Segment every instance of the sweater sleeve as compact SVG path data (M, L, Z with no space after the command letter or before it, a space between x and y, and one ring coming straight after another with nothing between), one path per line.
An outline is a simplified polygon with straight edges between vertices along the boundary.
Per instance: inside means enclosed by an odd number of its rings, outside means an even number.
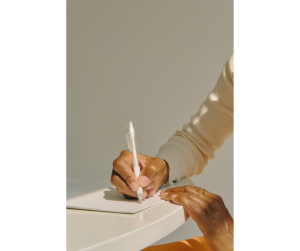
M191 117L191 121L183 126L183 130L177 130L175 134L160 148L158 154L155 156L161 158L168 162L170 168L169 177L169 182L178 181L184 177L190 177L194 175L199 175L207 164L209 159L214 159L214 152L222 146L225 141L233 132L233 102L234 68L233 53L224 66L216 85L214 89L208 94L207 98L202 104L198 112Z

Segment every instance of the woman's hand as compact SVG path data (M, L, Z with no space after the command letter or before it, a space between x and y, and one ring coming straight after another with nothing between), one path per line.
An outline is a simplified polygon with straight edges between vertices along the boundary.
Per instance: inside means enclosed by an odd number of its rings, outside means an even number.
M165 161L160 158L155 158L141 154L138 154L139 163L141 168L141 172L138 178L135 175L133 171L133 157L131 152L127 150L123 150L117 159L114 160L113 165L113 169L111 179L111 183L115 186L118 193L123 194L127 198L137 198L137 191L139 186L143 187L143 198L150 197L154 195L159 187L168 179L169 169Z
M233 250L234 228L233 220L226 207L221 197L205 190L201 188L188 185L190 186L185 186L173 188L161 191L160 196L165 200L170 200L176 204L182 205L184 207L185 213L192 217L192 218L197 224L204 236L209 246L212 251L226 251Z

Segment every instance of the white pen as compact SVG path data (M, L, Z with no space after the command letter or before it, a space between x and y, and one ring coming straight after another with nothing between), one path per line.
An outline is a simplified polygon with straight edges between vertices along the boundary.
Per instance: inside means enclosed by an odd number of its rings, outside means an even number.
M136 141L134 128L132 123L130 120L129 125L129 126L127 129L126 135L129 151L131 151L133 155L133 169L136 176L138 179L140 172L140 167L138 157L137 143ZM143 194L143 190L141 186L139 186L139 188L137 192L137 195L140 203L142 203Z

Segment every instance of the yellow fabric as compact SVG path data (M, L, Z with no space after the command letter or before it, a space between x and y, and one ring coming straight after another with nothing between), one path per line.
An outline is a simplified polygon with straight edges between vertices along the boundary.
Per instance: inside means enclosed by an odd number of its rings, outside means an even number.
M159 245L151 246L144 249L141 251L180 251L178 250L183 251L210 251L208 244L206 242L204 237L202 236L198 237L194 237L189 239L176 242Z

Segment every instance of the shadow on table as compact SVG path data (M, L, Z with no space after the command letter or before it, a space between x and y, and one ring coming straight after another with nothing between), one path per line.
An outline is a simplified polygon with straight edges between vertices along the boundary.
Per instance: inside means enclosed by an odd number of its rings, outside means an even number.
M96 191L104 187L110 186L112 184L108 181L104 180L88 181L90 180L82 180L70 178L67 178L67 185L66 187L67 191L66 196L67 194L67 200L73 198L89 193Z
M122 195L118 193L114 187L109 187L106 189L111 189L108 191L104 191L104 195L103 198L107 200L118 201L122 201L127 202L138 203L139 205L139 202L137 198L128 199L126 198Z

